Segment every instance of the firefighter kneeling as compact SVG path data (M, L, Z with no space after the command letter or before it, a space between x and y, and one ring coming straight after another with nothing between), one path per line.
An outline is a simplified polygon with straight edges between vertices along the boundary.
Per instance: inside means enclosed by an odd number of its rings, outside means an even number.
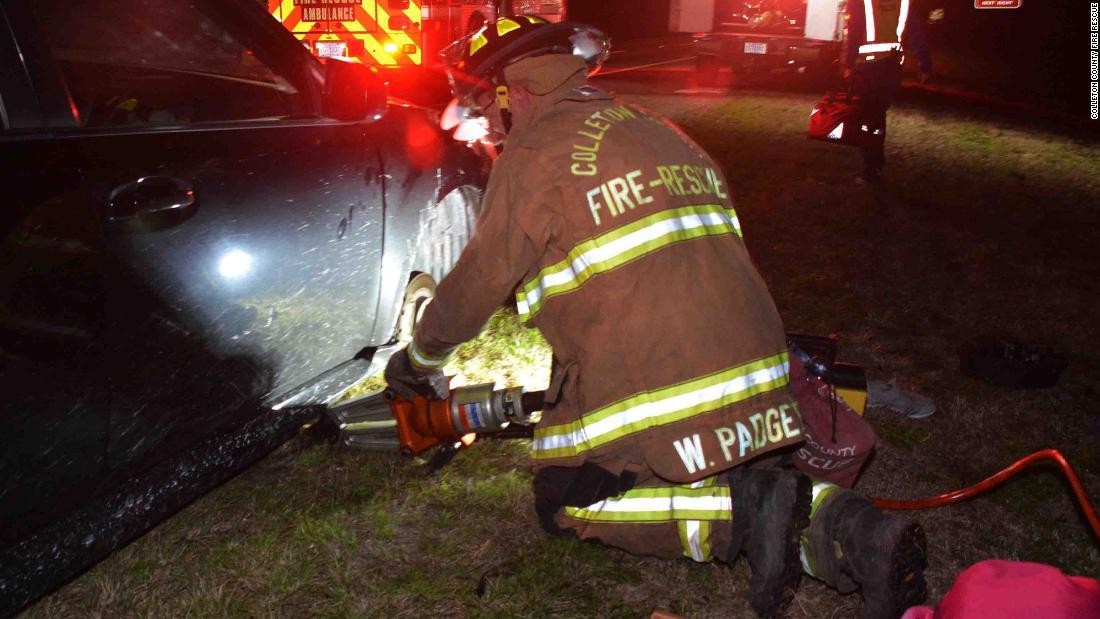
M588 84L587 75L605 58L609 43L599 31L576 23L551 24L526 16L500 19L451 46L446 53L456 98L444 116L444 126L471 137L469 127L507 139L507 148L495 163L475 233L451 274L442 281L411 344L391 359L385 374L391 388L403 395L446 396L441 368L456 346L476 336L500 300L515 290L520 318L541 330L556 356L546 406L533 441L535 510L547 531L605 543L639 554L732 562L742 552L752 567L749 602L760 615L773 615L792 597L804 563L812 573L842 591L863 590L866 617L895 617L924 597L922 533L917 525L878 512L862 495L796 473L760 464L761 456L797 448L805 430L789 388L790 363L781 320L763 280L752 265L721 167L671 123Z

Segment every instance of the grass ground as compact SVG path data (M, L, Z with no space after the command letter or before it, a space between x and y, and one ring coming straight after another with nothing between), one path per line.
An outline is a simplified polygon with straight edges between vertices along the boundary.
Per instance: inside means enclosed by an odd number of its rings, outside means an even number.
M1100 500L1100 361L1095 311L1100 265L1094 254L1100 234L1100 162L1095 145L1059 135L903 104L892 110L887 185L877 190L851 183L860 166L857 152L803 140L811 95L765 93L709 99L662 96L631 97L675 119L723 164L735 192L746 239L791 331L839 334L844 358L935 399L940 409L932 418L913 422L876 409L868 413L882 440L858 487L875 496L913 498L936 494L976 480L1037 449L1057 446L1075 464L1093 498ZM478 442L441 472L428 476L422 464L387 455L349 452L303 436L28 610L27 616L313 616L640 617L660 606L693 617L750 616L740 595L747 587L748 568L650 560L609 549L550 538L540 533L530 504L529 471L523 442ZM1075 574L1100 575L1100 554L1061 481L1053 474L1032 474L976 501L914 515L928 533L930 600L939 599L966 565L991 557L1047 562ZM968 337L984 333L1013 336L1068 351L1072 362L1056 389L1024 392L992 388L960 376L955 350ZM460 355L465 380L545 381L546 349L537 336L500 315L480 341ZM858 613L859 601L805 578L789 617L849 617Z

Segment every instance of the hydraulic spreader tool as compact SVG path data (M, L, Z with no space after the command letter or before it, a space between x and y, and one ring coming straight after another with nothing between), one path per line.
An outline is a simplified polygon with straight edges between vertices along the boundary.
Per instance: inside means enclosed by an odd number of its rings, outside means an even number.
M495 389L494 382L452 389L448 398L443 400L430 400L419 396L409 401L389 390L333 407L327 412L339 430L340 442L349 447L377 451L397 451L410 456L418 455L436 446L449 447L459 443L469 445L477 434L493 434L501 438L529 436L543 406L544 392L540 391L525 393L522 387Z

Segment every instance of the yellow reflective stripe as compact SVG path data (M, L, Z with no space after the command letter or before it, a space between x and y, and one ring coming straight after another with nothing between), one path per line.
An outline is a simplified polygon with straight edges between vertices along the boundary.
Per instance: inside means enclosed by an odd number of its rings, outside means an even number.
M488 43L487 39L482 31L470 40L470 54L471 56L477 53L482 47Z
M281 0L278 7L279 15L281 20L285 20L289 16L291 12L294 8L293 0Z
M571 457L602 446L624 437L712 411L785 386L789 383L789 353L783 352L772 356L730 368L713 374L661 389L640 393L583 415L575 421L557 425L537 426L532 446L534 459Z
M821 505L831 494L840 489L840 487L832 483L820 481L814 481L812 488L812 493L810 519L811 523ZM813 553L813 549L804 530L801 539L800 558L804 571L808 574L817 578L818 574L815 568L816 563Z
M505 18L496 22L496 29L498 36L504 37L509 32L513 31L520 28L520 24L511 19Z
M811 521L816 514L820 506L831 494L840 489L838 485L822 481L815 481L812 486L812 500L810 517Z
M534 317L549 298L576 290L593 277L610 271L669 246L701 237L734 234L742 236L736 212L719 204L689 206L665 210L632 222L581 243L568 252L565 259L543 269L517 292L517 311L524 322Z
M415 344L415 342L411 342L408 346L408 356L413 366L422 370L435 370L441 368L446 364L449 354L441 357L432 357L422 352Z
M390 16L379 4L376 8L376 23L398 46L399 51L404 45L410 43L417 47L417 51L412 54L407 55L413 62L419 64L420 60L420 46L418 41L413 39L407 32L400 30L391 30L388 25ZM415 19L411 19L414 25L420 24L419 14ZM390 60L387 64L396 64L396 60L391 55ZM350 23L359 23L357 22L344 22L345 28ZM384 53L384 47L379 47Z
M711 487L716 485L718 481L718 475L712 475L690 484L690 487L695 488Z
M711 532L711 525L710 521L690 520L678 521L679 534L685 556L697 562L709 562L713 556L710 538Z
M404 12L405 16L409 18L411 22L421 28L421 32L423 32L422 21L423 13L420 4L414 0L410 2L409 8L405 9Z
M636 488L585 507L565 507L564 511L567 516L588 522L601 523L660 523L682 521L732 521L732 500L729 487L724 485L702 488L693 488L686 485L675 486L651 488Z

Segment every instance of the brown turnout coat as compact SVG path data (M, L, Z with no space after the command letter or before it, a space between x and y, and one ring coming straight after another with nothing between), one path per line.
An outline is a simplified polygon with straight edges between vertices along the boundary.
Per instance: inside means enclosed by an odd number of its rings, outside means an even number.
M764 282L754 267L743 242L728 183L717 164L670 122L587 85L581 65L566 80L538 94L527 112L517 116L504 153L495 163L475 233L451 274L440 285L409 350L414 365L437 368L456 346L475 336L499 303L515 290L520 317L540 329L554 350L555 365L546 409L532 444L536 465L572 467L591 461L617 474L624 470L643 471L676 483L696 481L773 450L803 440L801 420L788 390L788 364L783 326ZM509 81L522 83L522 75L509 75Z

